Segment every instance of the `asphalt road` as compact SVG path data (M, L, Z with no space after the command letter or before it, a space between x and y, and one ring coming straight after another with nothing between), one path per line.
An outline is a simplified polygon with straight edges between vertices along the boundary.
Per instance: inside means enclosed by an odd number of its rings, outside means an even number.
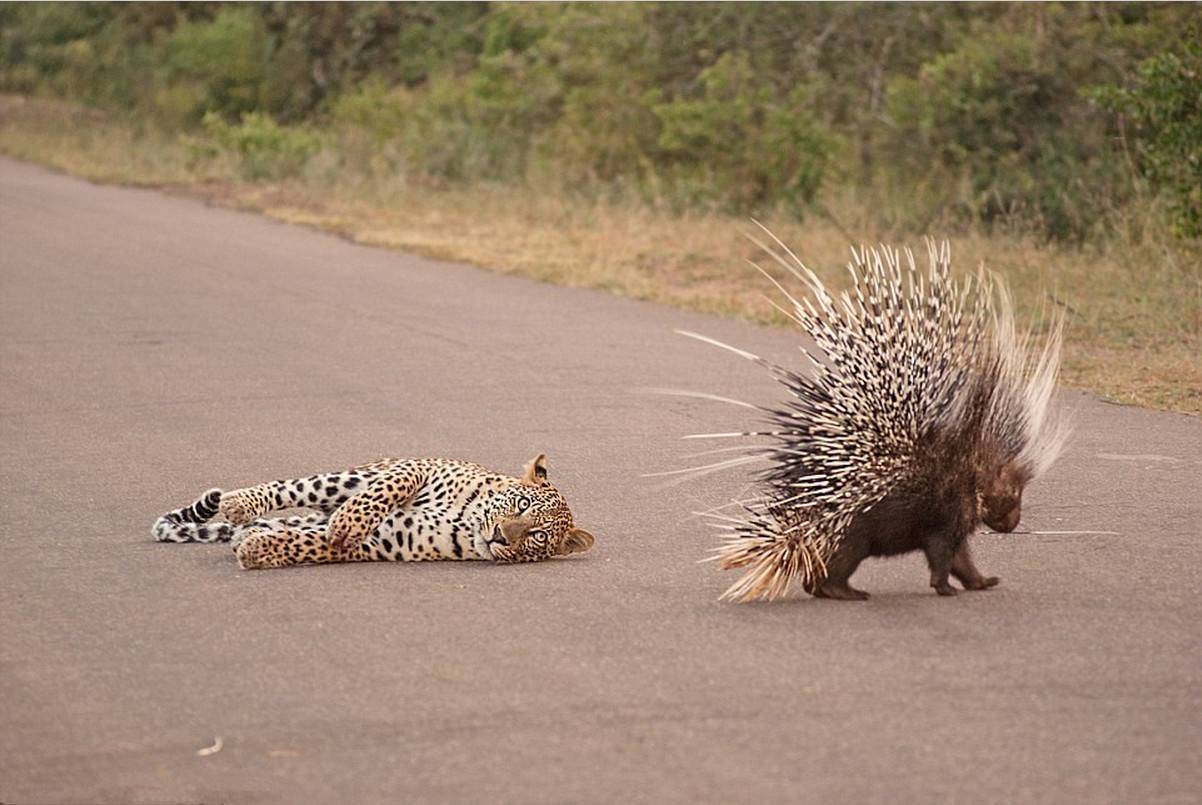
M641 474L685 465L691 446L680 435L738 424L739 408L631 393L641 386L675 386L770 400L776 389L754 366L671 332L694 329L790 361L794 335L407 256L150 191L103 187L0 160L0 603L0 802L236 803L469 801L544 802L840 801L845 802L1197 802L1202 790L1202 626L1202 420L1110 405L1078 393L1062 395L1077 411L1076 436L1051 474L1027 490L1022 530L1110 532L974 537L979 566L1003 578L999 589L942 600L931 592L921 557L867 563L855 580L875 596L863 605L808 599L745 607L715 602L732 577L700 563L712 536L689 512L728 501L745 487L738 472L667 489ZM148 533L153 518L215 484L227 488L395 455L465 457L512 472L539 451L598 547L587 555L530 566L372 564L242 573L226 546L156 544Z

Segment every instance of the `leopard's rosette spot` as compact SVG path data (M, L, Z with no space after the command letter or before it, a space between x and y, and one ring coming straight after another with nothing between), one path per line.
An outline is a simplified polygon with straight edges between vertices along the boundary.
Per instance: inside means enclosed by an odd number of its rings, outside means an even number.
M273 482L225 493L213 489L189 507L167 513L157 521L152 531L160 541L230 541L241 567L249 569L354 561L488 560L506 563L532 562L589 550L594 542L592 535L574 525L571 511L559 491L548 482L545 455L532 459L521 478L492 472L474 463L440 459L384 460L345 471ZM317 509L302 516L266 518L270 511L295 508ZM205 523L219 510L230 523Z

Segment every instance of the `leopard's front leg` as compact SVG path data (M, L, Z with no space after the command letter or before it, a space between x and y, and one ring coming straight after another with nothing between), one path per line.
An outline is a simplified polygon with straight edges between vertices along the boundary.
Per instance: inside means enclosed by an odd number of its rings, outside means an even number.
M391 513L405 505L426 482L426 473L417 466L403 464L384 471L362 491L352 496L343 503L331 517L326 533L331 550L336 551L355 548L361 545Z
M363 549L354 547L336 554L329 547L324 538L326 523L326 515L316 514L305 518L297 517L272 520L261 520L244 529L243 538L234 551L240 565L244 570L256 569L279 568L297 565L355 561L363 561L369 558Z

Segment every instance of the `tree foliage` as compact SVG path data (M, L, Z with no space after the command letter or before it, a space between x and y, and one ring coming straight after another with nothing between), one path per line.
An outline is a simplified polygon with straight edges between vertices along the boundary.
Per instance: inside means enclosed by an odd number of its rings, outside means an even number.
M1202 26L1194 25L1183 40L1179 50L1160 53L1140 62L1136 79L1127 86L1095 88L1092 95L1106 107L1120 114L1129 126L1139 168L1154 185L1169 190L1176 231L1184 237L1202 237Z
M1196 12L1187 4L744 4L270 3L30 4L0 5L0 90L60 95L210 138L246 159L248 174L268 177L299 170L320 146L370 148L370 168L441 181L552 181L582 192L624 192L677 205L752 211L779 206L801 213L833 187L851 187L891 225L918 227L955 224L1019 227L1061 240L1083 240L1144 186L1171 199L1181 235L1197 237L1202 224L1199 165L1199 32L1187 24Z

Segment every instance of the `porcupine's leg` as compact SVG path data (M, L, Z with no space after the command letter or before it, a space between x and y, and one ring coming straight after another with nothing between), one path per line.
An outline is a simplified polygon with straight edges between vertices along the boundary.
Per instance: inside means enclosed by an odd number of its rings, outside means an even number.
M949 584L949 575L952 567L953 557L960 545L965 544L963 539L957 540L954 535L944 532L933 534L927 541L924 549L931 572L930 584L940 596L955 596L959 592Z
M827 566L826 578L813 592L814 597L838 600L867 600L870 594L850 586L849 581L851 576L868 553L867 540L851 538L845 540Z
M967 538L961 544L952 557L950 570L951 574L963 585L966 590L984 590L996 586L1000 580L997 576L984 577L973 562L970 553Z

